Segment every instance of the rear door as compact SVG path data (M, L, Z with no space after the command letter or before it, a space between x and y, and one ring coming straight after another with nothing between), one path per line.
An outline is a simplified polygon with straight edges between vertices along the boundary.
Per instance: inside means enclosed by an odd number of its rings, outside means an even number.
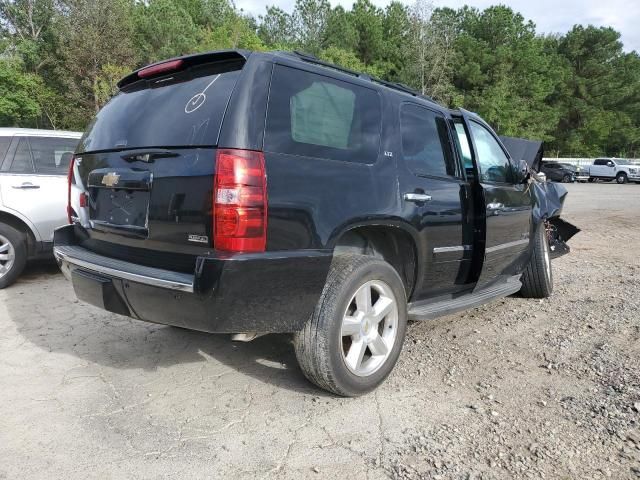
M452 147L453 138L449 128L449 122L443 113L418 104L404 103L400 105L401 150L402 160L399 165L398 174L405 218L411 218L421 237L428 255L424 278L418 279L416 300L463 289L468 284L473 245L472 215L470 211L470 186L463 178L462 167L457 160Z
M470 145L474 158L474 168L480 191L476 198L483 202L484 224L484 252L481 271L475 289L480 289L503 276L511 276L520 271L527 258L532 226L531 222L532 198L530 190L526 184L515 183L515 168L510 159L509 155L493 131L483 122L468 115L462 114L466 125L466 135L470 135Z
M7 157L2 166L2 174L0 178L0 188L4 206L19 213L35 225L41 241L52 241L54 229L66 223L67 185L66 178L71 158L78 142L77 138L29 136L15 136Z

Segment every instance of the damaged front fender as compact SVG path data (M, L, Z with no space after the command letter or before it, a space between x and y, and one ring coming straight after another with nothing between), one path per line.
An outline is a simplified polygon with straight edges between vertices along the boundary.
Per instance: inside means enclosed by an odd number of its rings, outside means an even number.
M549 241L551 253L551 258L557 258L570 252L570 248L567 243L570 239L581 230L572 224L560 218L565 200L568 193L567 189L563 185L556 183L537 181L533 175L530 179L530 186L534 203L532 213L533 224L537 226L540 222L544 222Z

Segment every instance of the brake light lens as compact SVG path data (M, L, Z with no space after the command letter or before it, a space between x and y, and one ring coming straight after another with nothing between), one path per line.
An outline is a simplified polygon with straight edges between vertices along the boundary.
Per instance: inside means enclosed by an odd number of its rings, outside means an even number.
M267 210L266 172L263 152L256 151L229 149L219 149L217 153L213 197L213 215L214 243L215 249L234 252L263 252L266 248Z
M72 218L75 213L73 210L71 205L72 185L74 182L74 176L75 156L73 156L69 164L68 177L67 179L68 181L67 216L69 225L73 223Z
M149 66L138 71L138 78L148 78L161 73L178 70L183 64L183 60L179 59L161 63L156 65Z

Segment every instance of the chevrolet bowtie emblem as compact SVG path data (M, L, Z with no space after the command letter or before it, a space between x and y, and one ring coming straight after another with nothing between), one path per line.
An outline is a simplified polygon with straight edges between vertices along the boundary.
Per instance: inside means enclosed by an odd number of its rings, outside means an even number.
M102 181L101 183L107 186L112 187L118 184L119 179L120 177L121 176L114 172L111 172L103 176Z

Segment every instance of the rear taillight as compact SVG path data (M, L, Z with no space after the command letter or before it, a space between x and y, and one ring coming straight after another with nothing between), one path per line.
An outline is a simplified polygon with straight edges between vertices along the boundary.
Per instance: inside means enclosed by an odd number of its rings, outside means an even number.
M76 215L72 208L71 199L72 189L72 185L74 182L74 175L75 155L71 160L69 165L68 176L68 190L67 207L67 211L68 223L71 224L73 223L72 217Z
M219 250L238 252L264 252L266 247L267 207L266 175L263 152L243 150L222 149L217 151L213 198L213 215L214 247Z

